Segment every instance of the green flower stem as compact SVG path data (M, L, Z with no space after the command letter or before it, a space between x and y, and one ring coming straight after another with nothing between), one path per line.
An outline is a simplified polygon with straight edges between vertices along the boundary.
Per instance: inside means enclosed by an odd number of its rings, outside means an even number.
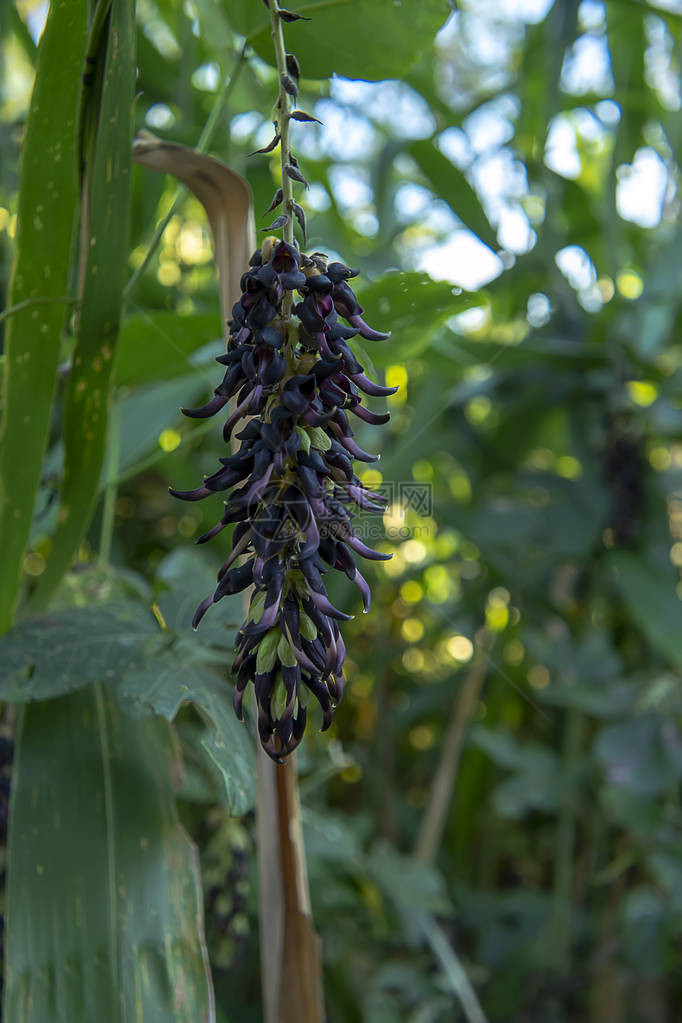
M280 135L280 154L282 198L282 208L288 219L282 230L282 238L287 243L294 244L294 227L291 206L293 198L293 183L286 171L286 165L290 162L289 141L291 115L290 97L283 84L284 76L288 75L286 60L286 51L278 0L270 0L271 33L273 41L279 80L279 94L277 103L278 119L277 128ZM283 307L285 317L290 318L293 301L293 292L286 292Z

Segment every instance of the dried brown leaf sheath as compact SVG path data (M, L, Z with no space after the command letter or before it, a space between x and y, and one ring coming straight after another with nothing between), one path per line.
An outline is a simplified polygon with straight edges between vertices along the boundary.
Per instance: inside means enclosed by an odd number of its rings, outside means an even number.
M133 158L143 166L162 173L170 173L190 189L206 210L214 240L215 256L220 282L220 293L224 332L234 303L240 296L240 279L255 246L255 228L251 190L246 180L215 159L178 144L164 141L147 132L141 132L133 141Z

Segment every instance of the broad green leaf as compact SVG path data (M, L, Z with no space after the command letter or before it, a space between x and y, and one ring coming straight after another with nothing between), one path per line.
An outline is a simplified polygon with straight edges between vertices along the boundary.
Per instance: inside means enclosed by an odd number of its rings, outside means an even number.
M187 374L192 366L191 354L222 335L219 317L209 314L182 316L173 312L155 312L131 316L122 323L119 334L115 359L115 381L117 386L131 386L159 381ZM214 372L218 383L218 368Z
M404 0L399 5L390 0L339 0L331 4L326 0L301 0L294 9L312 20L285 26L285 41L300 62L304 78L328 78L334 73L350 78L373 80L402 77L424 54L432 49L435 36L451 12L444 0ZM246 0L231 0L228 13L236 29L243 34L261 57L270 63L274 63L269 14L265 5Z
M411 962L388 962L374 972L368 985L363 988L363 1023L405 1023L406 1018L414 1019L415 1011L418 1018L429 1020L447 1019L451 1004L448 996L441 995L440 999L433 999L433 987L420 956L416 954Z
M528 154L530 160L537 158L534 150L536 146L543 146L548 124L566 100L558 89L565 53L574 41L578 30L577 19L577 4L572 4L568 7L556 4L552 6L546 18L536 24L527 27L523 50L520 56L518 72L522 98L517 126L517 141L521 151Z
M418 862L412 857L399 853L384 840L378 840L367 857L366 866L367 872L387 898L391 900L400 912L413 913L416 908L422 911L444 912L449 908L449 904L444 879L434 868Z
M165 587L158 597L158 605L169 628L178 632L186 639L194 638L202 646L206 646L206 638L201 629L195 633L189 627L198 604L216 587L216 572L221 559L208 544L199 547L185 546L177 547L166 556L160 564L157 573L157 581ZM232 636L225 635L224 625L236 629L244 618L242 593L224 597L214 610L218 617L215 626L221 630L218 634L211 627L211 615L206 620L206 625L210 631L210 643L214 647L219 638L232 642Z
M323 813L304 804L302 811L305 846L311 861L329 861L334 863L339 861L346 864L350 870L359 868L362 862L363 854L358 837L353 829L348 827L342 815L326 808Z
M634 622L639 626L655 650L678 668L682 668L682 602L675 591L675 578L673 572L660 571L644 562L640 556L624 551L611 553L607 560L612 570L613 579L625 602Z
M480 293L466 293L446 282L435 282L426 274L415 272L401 272L387 274L357 292L365 311L365 319L376 329L392 331L390 339L380 342L367 342L367 347L375 364L385 366L419 354L424 350L449 318L471 307L486 304L485 296Z
M162 431L183 418L179 407L190 407L204 400L202 396L212 390L208 374L205 380L197 373L181 378L164 381L154 386L140 388L120 399L116 399L120 404L120 440L119 471L124 472L150 451L159 449L159 437ZM214 387L221 377L216 372Z
M499 766L514 772L494 790L492 803L498 813L505 818L521 818L532 809L554 810L558 801L560 790L560 774L558 758L554 752L535 742L519 742L514 735L503 729L477 725L471 731L470 738L473 745L483 751Z
M653 886L638 885L630 890L624 899L622 911L622 938L624 950L629 964L639 972L654 976L659 972L659 963L665 960L665 935L666 895ZM678 875L673 890L679 892L679 860L675 857L677 861L673 870Z
M645 54L647 34L645 28L646 8L638 4L633 4L627 16L624 13L622 1L610 0L606 3L606 14L608 25L608 39L612 71L622 112L617 134L615 155L618 162L631 160L636 150L642 143L644 126L647 119L647 106L651 101L652 94L647 88L645 76Z
M682 236L678 230L667 239L665 244L658 245L653 251L646 267L646 288L641 300L636 305L634 311L636 323L632 332L633 347L644 358L651 361L669 344L679 310L682 280Z
M0 633L10 626L18 594L24 550L27 544L49 425L62 326L67 312L63 299L68 290L70 253L77 196L75 128L86 34L87 6L85 0L52 2L39 50L37 73L24 140L20 184L16 256L7 304L11 306L33 299L57 299L17 311L7 321L5 339L5 367L2 397L4 416L0 433L0 563Z
M192 703L209 721L202 743L221 773L224 780L228 805L235 816L242 815L255 804L255 779L254 746L247 727L237 719L232 706L232 684L216 675L200 658L192 644L182 644L178 648L127 674L117 688L116 695L122 707L137 716L159 714L172 721L183 704Z
M91 607L76 607L53 612L21 622L0 639L0 699L12 702L24 702L54 698L82 688L93 682L117 682L122 674L137 667L144 657L146 649L161 643L162 636L158 624L151 613L142 611L141 606L130 603Z
M494 728L489 726L477 725L472 728L470 737L472 744L486 753L494 763L503 768L509 770L519 769L523 766L524 758L524 751L515 735L503 728Z
M202 400L202 396L212 390L207 370L205 380L199 372L180 378L165 380L153 386L136 388L131 393L127 389L114 399L116 416L120 424L118 461L117 471L126 478L135 472L135 468L141 463L146 465L145 457L156 451L162 456L169 453L159 447L159 437L164 430L183 420L180 408L193 406ZM57 511L56 505L52 504L48 515L41 516L34 524L34 536L50 534ZM63 451L60 447L55 449L49 461L49 473L53 476L61 470L63 463ZM104 489L107 479L107 463L104 464L99 486ZM44 506L48 498L43 494L42 499ZM216 375L216 384L220 378Z
M34 63L36 51L36 44L28 28L15 5L8 5L7 9L8 15L8 24L29 60ZM0 17L0 27L3 21Z
M495 231L491 226L477 195L461 170L436 148L434 140L413 141L409 150L436 196L445 201L457 217L487 245L494 251L499 247Z
M594 679L590 678L588 683L549 687L542 692L542 702L551 706L575 708L598 719L606 719L622 717L631 712L639 692L638 684L631 682L619 682L606 685L595 685Z
M652 797L672 789L682 774L682 748L678 731L675 727L669 728L660 716L653 714L645 714L607 726L601 730L595 744L595 752L612 784L628 789L637 795Z
M498 340L486 337L478 339L457 334L448 334L437 339L434 344L438 351L449 355L462 369L473 364L491 364L499 362L497 368L504 371L525 366L537 366L539 362L547 363L555 373L561 370L570 371L578 366L583 368L603 365L604 357L603 346L583 344L576 340L523 334L521 326L518 333L509 340Z
M68 697L25 707L17 741L13 773L7 897L8 934L3 1018L23 1023L62 1021L208 1023L215 1019L205 944L196 853L176 817L172 779L180 768L167 724L157 719L131 720L96 686Z
M34 599L34 607L44 607L57 586L83 537L96 502L105 450L108 403L125 270L127 261L132 123L135 66L134 0L112 0L104 60L104 75L91 165L86 166L87 233L81 258L84 262L80 315L64 413L65 463L57 530L45 573L41 576Z

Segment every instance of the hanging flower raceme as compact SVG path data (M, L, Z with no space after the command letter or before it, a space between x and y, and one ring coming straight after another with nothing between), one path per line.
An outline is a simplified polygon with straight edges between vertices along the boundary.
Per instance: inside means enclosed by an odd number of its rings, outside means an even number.
M347 281L358 273L318 253L303 257L296 246L272 237L254 254L241 282L242 298L234 305L227 353L216 360L225 366L225 374L213 397L203 408L182 411L194 418L211 417L233 401L222 434L233 452L220 459L221 468L194 491L170 491L182 500L197 501L217 492L231 491L221 520L196 542L204 543L233 523L232 552L218 574L217 588L199 605L193 621L195 629L210 606L225 596L251 588L249 612L237 638L235 709L241 719L244 692L249 682L254 682L258 711L258 730L264 750L276 760L292 751L302 738L306 722L307 689L320 702L325 730L343 693L345 648L338 623L351 617L331 604L323 578L330 568L342 571L359 587L366 612L370 605L370 588L356 564L356 557L383 561L387 556L365 546L353 527L355 509L383 512L385 500L365 487L353 470L353 460L376 461L354 439L351 416L375 425L387 422L389 415L373 413L362 404L362 393L382 397L396 391L369 381L348 342L356 335L376 341L390 336L370 328ZM300 297L290 317L285 317L284 301L289 292Z

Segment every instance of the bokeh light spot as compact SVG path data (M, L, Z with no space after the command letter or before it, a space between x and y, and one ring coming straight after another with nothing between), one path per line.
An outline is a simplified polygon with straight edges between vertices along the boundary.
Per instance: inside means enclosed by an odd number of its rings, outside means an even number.
M632 302L641 296L643 289L643 282L641 277L634 270L626 270L617 275L616 282L616 288L621 295Z
M177 431L173 429L166 429L161 432L158 439L159 447L166 452L171 452L176 449L180 445L182 438L181 434Z
M672 457L670 452L666 447L658 446L651 449L648 456L650 464L655 471L663 471L669 468L672 461Z
M402 584L400 591L401 597L408 603L418 603L424 595L424 591L421 585L414 580L409 580Z
M543 665L534 665L528 672L527 678L529 683L533 688L540 689L544 688L549 684L550 678L550 674L547 668Z
M31 552L25 556L23 563L24 571L29 575L33 577L39 576L44 572L46 565L46 561L42 554L35 552Z
M425 751L433 747L436 739L434 730L431 726L424 724L418 724L411 729L408 736L410 744L414 749L421 751Z
M410 642L416 642L422 638L424 634L424 627L422 622L416 618L408 618L402 623L401 632L404 638Z
M474 650L473 643L466 636L459 634L455 634L448 639L446 643L446 648L449 655L455 660L460 663L465 663L469 661L473 655Z
M637 405L641 407L647 407L654 403L658 396L658 389L652 382L632 380L626 383L627 390L632 401Z

